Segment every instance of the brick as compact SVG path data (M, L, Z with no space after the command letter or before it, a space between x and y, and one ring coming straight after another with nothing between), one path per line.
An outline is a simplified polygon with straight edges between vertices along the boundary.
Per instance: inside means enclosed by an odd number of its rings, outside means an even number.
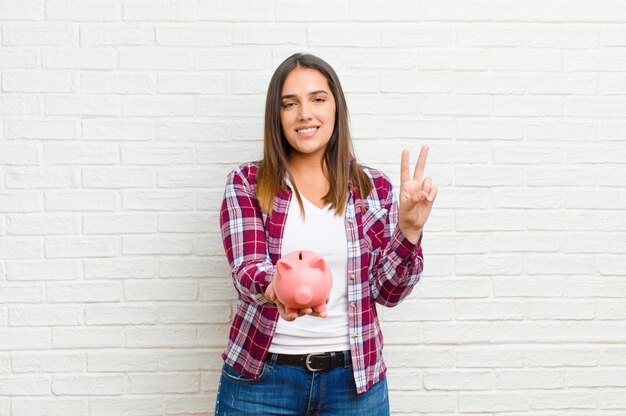
M156 139L162 141L178 141L182 140L189 141L229 141L231 138L231 127L228 123L216 122L170 121L164 120L157 122L156 131Z
M464 412L486 412L509 411L527 411L529 404L529 400L526 393L516 393L508 392L504 393L496 392L489 392L487 393L459 393L458 398L458 410Z
M68 415L79 416L88 416L89 414L87 401L83 399L62 399L56 398L52 399L38 398L14 398L12 401L12 415L17 416L28 416L39 413L44 409L47 416L64 416Z
M495 26L488 26L466 27L460 26L455 32L456 34L457 46L462 47L521 47L527 44L528 33L519 27Z
M142 213L117 213L119 214L99 215L95 214L91 215L88 214L83 216L83 234L122 234L149 233L157 231L157 215L150 213L146 214Z
M160 213L158 219L158 230L161 232L177 232L204 233L212 231L218 231L218 227L219 221L216 214L210 213ZM207 265L204 261L199 259L198 262L193 262L192 269L204 269ZM183 267L183 264L177 264L177 267ZM191 259L185 259L186 262Z
M64 352L43 351L39 352L26 352L14 353L12 356L12 368L15 373L45 373L68 372L83 372L85 369L85 359L84 354L73 352Z
M38 52L34 50L28 50L24 48L21 48L17 50L0 50L0 68L33 68L37 66L38 58Z
M209 414L214 412L215 404L215 399L207 394L195 397L171 397L164 400L165 413L180 413L187 412L191 414L198 413L204 413Z
M472 0L468 1L456 0L427 0L426 5L426 21L461 21L465 20L472 21L488 21L492 19L493 13L491 3L485 0Z
M118 351L112 352L87 352L87 369L92 372L129 372L133 371L152 372L158 370L159 364L159 354L155 351L145 350L147 351L126 351L122 352Z
M21 303L41 303L43 300L43 291L41 287L37 286L9 286L4 283L2 292L0 292L0 304Z
M16 260L17 259L28 259L41 258L43 253L42 250L42 246L41 242L34 238L4 237L0 242L0 259Z
M432 321L448 321L452 319L453 315L453 305L447 301L435 301L421 300L419 303L414 300L418 298L411 298L403 301L403 308L384 309L378 313L384 322L393 322Z
M41 111L41 101L39 97L30 95L6 94L2 94L0 97L0 115L39 115Z
M514 369L512 370L497 370L495 373L495 388L502 390L544 389L554 389L563 387L563 382L564 372L553 369L543 370L545 369Z
M165 324L190 324L195 323L199 324L203 323L218 324L229 324L232 318L230 304L220 303L208 305L193 305L189 306L181 305L168 305L158 306L157 309L159 322Z
M85 237L77 236L69 237L48 237L45 242L46 254L47 258L72 258L95 257L101 257L114 256L120 254L119 243L119 237Z
M598 90L597 83L597 76L584 74L561 74L557 75L533 75L529 76L529 92L532 94L571 94L592 95L597 94Z
M220 355L216 355L214 351L206 350L207 351L188 352L185 354L180 354L176 352L162 352L158 354L158 362L159 366L162 371L182 371L207 370L211 369L217 371L221 370L223 362Z
M80 46L103 46L154 45L154 27L140 25L118 24L112 22L105 24L92 23L80 27Z
M161 254L177 255L190 254L192 249L192 243L190 239L186 237L166 236L154 235L156 236L141 235L143 236L123 236L122 241L122 253L126 255L149 254L154 255Z
M29 119L25 120L21 119L4 119L4 135L6 139L28 139L51 140L69 140L78 139L79 123L75 120L67 120Z
M48 283L46 286L46 299L48 303L79 303L102 302L117 302L121 300L122 291L121 290L121 284L116 282L90 283L57 283Z
M16 46L72 46L76 44L78 37L77 31L73 25L69 24L40 23L26 24L6 24L2 26L3 45Z
M108 73L102 73L92 74L88 73L80 75L80 92L92 94L94 93L111 94L153 94L156 90L156 83L153 77L146 75L133 75L129 74L119 75L115 75Z
M110 189L131 188L147 188L154 187L156 183L156 174L152 168L113 167L115 168L83 168L81 171L82 184L84 188L106 188Z
M4 0L0 5L0 14L3 20L43 20L44 16L44 0L38 0L23 1L17 0Z
M483 298L489 296L491 288L490 280L486 278L472 278L465 277L457 279L450 279L448 278L433 280L427 285L418 285L417 288L420 298L428 299L437 298Z
M527 315L528 319L555 319L564 320L571 319L575 320L594 319L596 315L596 307L594 302L590 301L582 301L578 302L572 301L533 301L527 303Z
M489 65L489 56L487 51L478 49L425 49L419 52L418 65L420 69L429 70L486 70Z
M145 146L131 145L122 145L122 163L133 165L164 165L189 164L193 163L194 157L193 149L189 147L157 145L152 145L149 149Z
M126 382L122 376L70 376L54 375L52 381L52 390L54 394L61 395L77 395L100 396L121 395L124 391Z
M91 408L90 416L160 416L162 415L163 399L161 394L153 396L143 396L139 397L135 396L123 396L102 398L96 397L90 398Z
M175 96L177 95L163 95L159 96L121 96L122 106L122 112L123 116L128 116L132 117L139 116L163 116L167 117L182 116L192 116L195 112L195 101L193 97L185 95Z
M139 47L131 48L123 47L118 47L119 59L119 69L152 70L189 70L193 69L193 55L190 50L182 48L173 48Z
M260 95L242 95L238 96L220 96L216 97L200 96L196 99L196 113L200 116L225 117L235 116L242 113L251 114L258 114L258 108L264 108L264 98Z
M119 197L117 193L113 191L103 191L82 190L78 191L45 191L46 210L51 211L116 211L119 205Z
M125 141L128 140L136 141L141 140L151 140L155 138L155 125L154 121L137 119L89 119L87 120L82 120L82 140L89 140Z
M477 116L491 114L493 110L493 103L491 98L486 96L425 96L421 101L421 113L428 115L468 115Z
M473 321L477 320L482 321L513 320L520 320L524 319L526 313L525 306L519 302L515 302L492 300L457 300L454 302L455 310L455 319L463 321Z
M31 305L27 306L12 306L9 310L9 325L14 326L69 326L81 324L82 310L77 306L56 306Z
M428 323L424 323L423 336L423 344L448 344L486 342L490 342L493 336L493 330L490 323L450 323L444 322Z
M156 41L158 45L165 46L229 46L231 42L231 29L229 25L222 24L196 25L190 26L172 26L156 27Z
M149 327L133 326L135 327L127 326L124 331L125 347L143 348L162 347L191 347L196 346L197 342L196 337L196 327L190 327L186 328L167 326L155 326ZM143 393L150 393L149 388L144 384L143 380L136 385L138 390L143 390ZM144 387L139 386L144 385Z
M85 279L148 279L154 277L156 273L155 259L150 258L138 257L125 257L121 258L97 259L84 259L84 267Z
M525 80L517 76L500 75L490 74L458 72L456 75L456 92L462 94L523 94L526 89ZM488 120L493 122L497 122L500 120Z
M123 328L116 328L93 327L89 328L52 328L52 344L54 348L109 348L121 347L124 343L124 337ZM53 383L53 389L55 394L93 394L89 390L94 387L92 383L86 383L85 387L79 388L81 377L69 376L60 379L54 378L58 383ZM102 382L102 388L111 388L109 395L117 394L117 388L112 386L117 386L118 382ZM95 384L100 384L96 376ZM114 376L113 380L118 379Z
M449 390L453 391L460 390L491 390L493 383L493 374L489 371L453 370L440 370L438 371L425 371L423 377L423 385L426 390Z
M392 400L390 397L390 408L391 414L398 414L405 411L416 412L428 412L452 414L455 410L455 397L454 393L440 393L431 391L420 393L399 391L394 394Z
M39 156L37 146L32 144L0 144L0 165L33 165L39 163Z
M139 21L163 20L170 21L271 21L274 15L274 9L272 4L264 3L250 3L243 0L230 1L220 0L209 4L195 0L174 0L166 3L156 0L132 0L124 3L123 10L124 20Z
M212 48L208 51L202 50L197 51L194 55L195 61L195 70L203 71L212 70L224 71L225 70L240 70L245 67L248 71L269 71L273 69L272 62L272 57L269 50L264 50L255 45L245 46L233 47L218 47ZM277 61L276 66L281 63ZM285 58L291 54L290 52ZM263 108L263 106L257 108Z
M0 377L0 395L5 396L41 396L49 394L50 390L50 381L49 377L43 376L13 376L9 377Z
M155 300L180 301L189 301L196 300L198 296L198 284L193 281L180 281L172 282L161 280L131 281L124 281L124 289L125 299L128 301L151 301Z
M119 6L115 1L111 0L102 1L98 0L84 1L77 3L70 0L51 0L46 3L46 20L79 21L114 21L120 19Z
M384 25L381 29L382 31L382 41L381 45L384 47L452 47L454 40L454 31L449 27L443 27L439 25L421 22L419 26L399 23L389 26Z
M18 262L12 261L7 263L7 280L20 281L53 280L67 280L78 279L82 273L82 268L80 263L75 261L49 260L43 261Z
M124 192L122 197L123 203L122 205L125 210L131 210L135 209L144 210L184 211L190 211L194 209L195 199L193 193L187 191L159 190L157 193L153 191L149 192L145 191L130 191Z
M50 348L50 328L0 328L0 351L8 351L34 349L44 350Z
M45 100L45 110L46 114L53 115L93 116L116 116L120 114L120 105L117 97L113 96L97 95L46 95Z
M91 305L85 306L85 324L90 325L128 325L151 324L156 323L157 319L157 315L154 308L150 306L140 306L122 305L109 304L105 305Z
M525 349L508 346L501 346L497 349L466 345L460 347L456 354L456 368L486 368L523 367L525 362Z
M79 226L79 217L72 215L63 215L21 214L7 215L7 232L11 235L36 235L71 234L77 233Z
M76 92L76 76L68 72L54 71L44 71L38 70L36 71L4 72L2 79L2 90L8 92L23 92L30 93L34 92L45 93L55 92L62 93Z
M216 73L218 74L186 75L178 75L168 74L158 75L158 93L198 94L229 94L229 78L226 74ZM263 79L267 80L267 76Z
M566 122L555 120L531 120L527 123L526 130L526 138L533 141L594 141L598 139L598 125L594 122L578 122L570 120Z
M493 253L502 252L538 252L542 253L557 252L561 250L563 237L555 233L548 233L528 232L523 233L517 232L496 232L491 234L491 245Z
M447 93L452 92L454 81L450 74L426 73L394 72L384 72L381 76L380 88L381 92L404 93Z
M65 69L94 69L111 70L116 67L117 57L115 50L103 48L82 48L78 49L51 49L42 51L42 68Z
M232 26L232 43L236 45L300 45L305 44L307 37L307 29L300 24L280 23L262 23L257 22L253 23L240 23Z
M10 168L6 169L6 180L7 188L20 189L53 188L76 188L78 183L78 177L75 169L67 168L45 167L23 167Z

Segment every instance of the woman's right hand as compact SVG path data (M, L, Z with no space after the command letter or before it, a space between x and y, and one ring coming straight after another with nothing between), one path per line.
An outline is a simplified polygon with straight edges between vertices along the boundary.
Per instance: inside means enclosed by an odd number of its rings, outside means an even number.
M324 318L328 315L326 312L314 312L312 308L307 308L299 309L297 313L295 312L287 313L285 309L285 305L279 301L276 295L273 286L275 281L271 281L264 294L264 297L270 301L276 304L280 315L284 320L288 321L292 321L301 316L308 315Z

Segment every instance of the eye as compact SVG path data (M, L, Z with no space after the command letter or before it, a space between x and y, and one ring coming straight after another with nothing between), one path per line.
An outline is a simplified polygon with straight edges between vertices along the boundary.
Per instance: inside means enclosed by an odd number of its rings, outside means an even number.
M289 102L291 103L286 103L281 106L284 108L288 108L292 105L295 105L295 103Z
M324 102L326 101L322 98L317 98L313 101L320 102Z

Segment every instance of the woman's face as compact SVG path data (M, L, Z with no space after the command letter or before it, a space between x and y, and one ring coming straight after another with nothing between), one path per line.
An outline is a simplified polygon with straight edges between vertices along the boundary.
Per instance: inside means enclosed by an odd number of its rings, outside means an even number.
M285 80L281 94L281 106L280 115L283 132L287 140L299 156L321 160L334 129L336 107L334 98L326 79L320 72L314 69L298 67L291 71Z

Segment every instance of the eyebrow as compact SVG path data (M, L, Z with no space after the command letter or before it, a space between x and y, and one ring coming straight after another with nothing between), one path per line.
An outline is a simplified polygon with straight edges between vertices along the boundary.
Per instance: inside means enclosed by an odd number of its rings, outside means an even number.
M315 95L320 93L329 94L324 90L317 90L309 93L307 94L310 95ZM295 94L286 94L288 95L284 95L279 99L294 98L298 96Z

